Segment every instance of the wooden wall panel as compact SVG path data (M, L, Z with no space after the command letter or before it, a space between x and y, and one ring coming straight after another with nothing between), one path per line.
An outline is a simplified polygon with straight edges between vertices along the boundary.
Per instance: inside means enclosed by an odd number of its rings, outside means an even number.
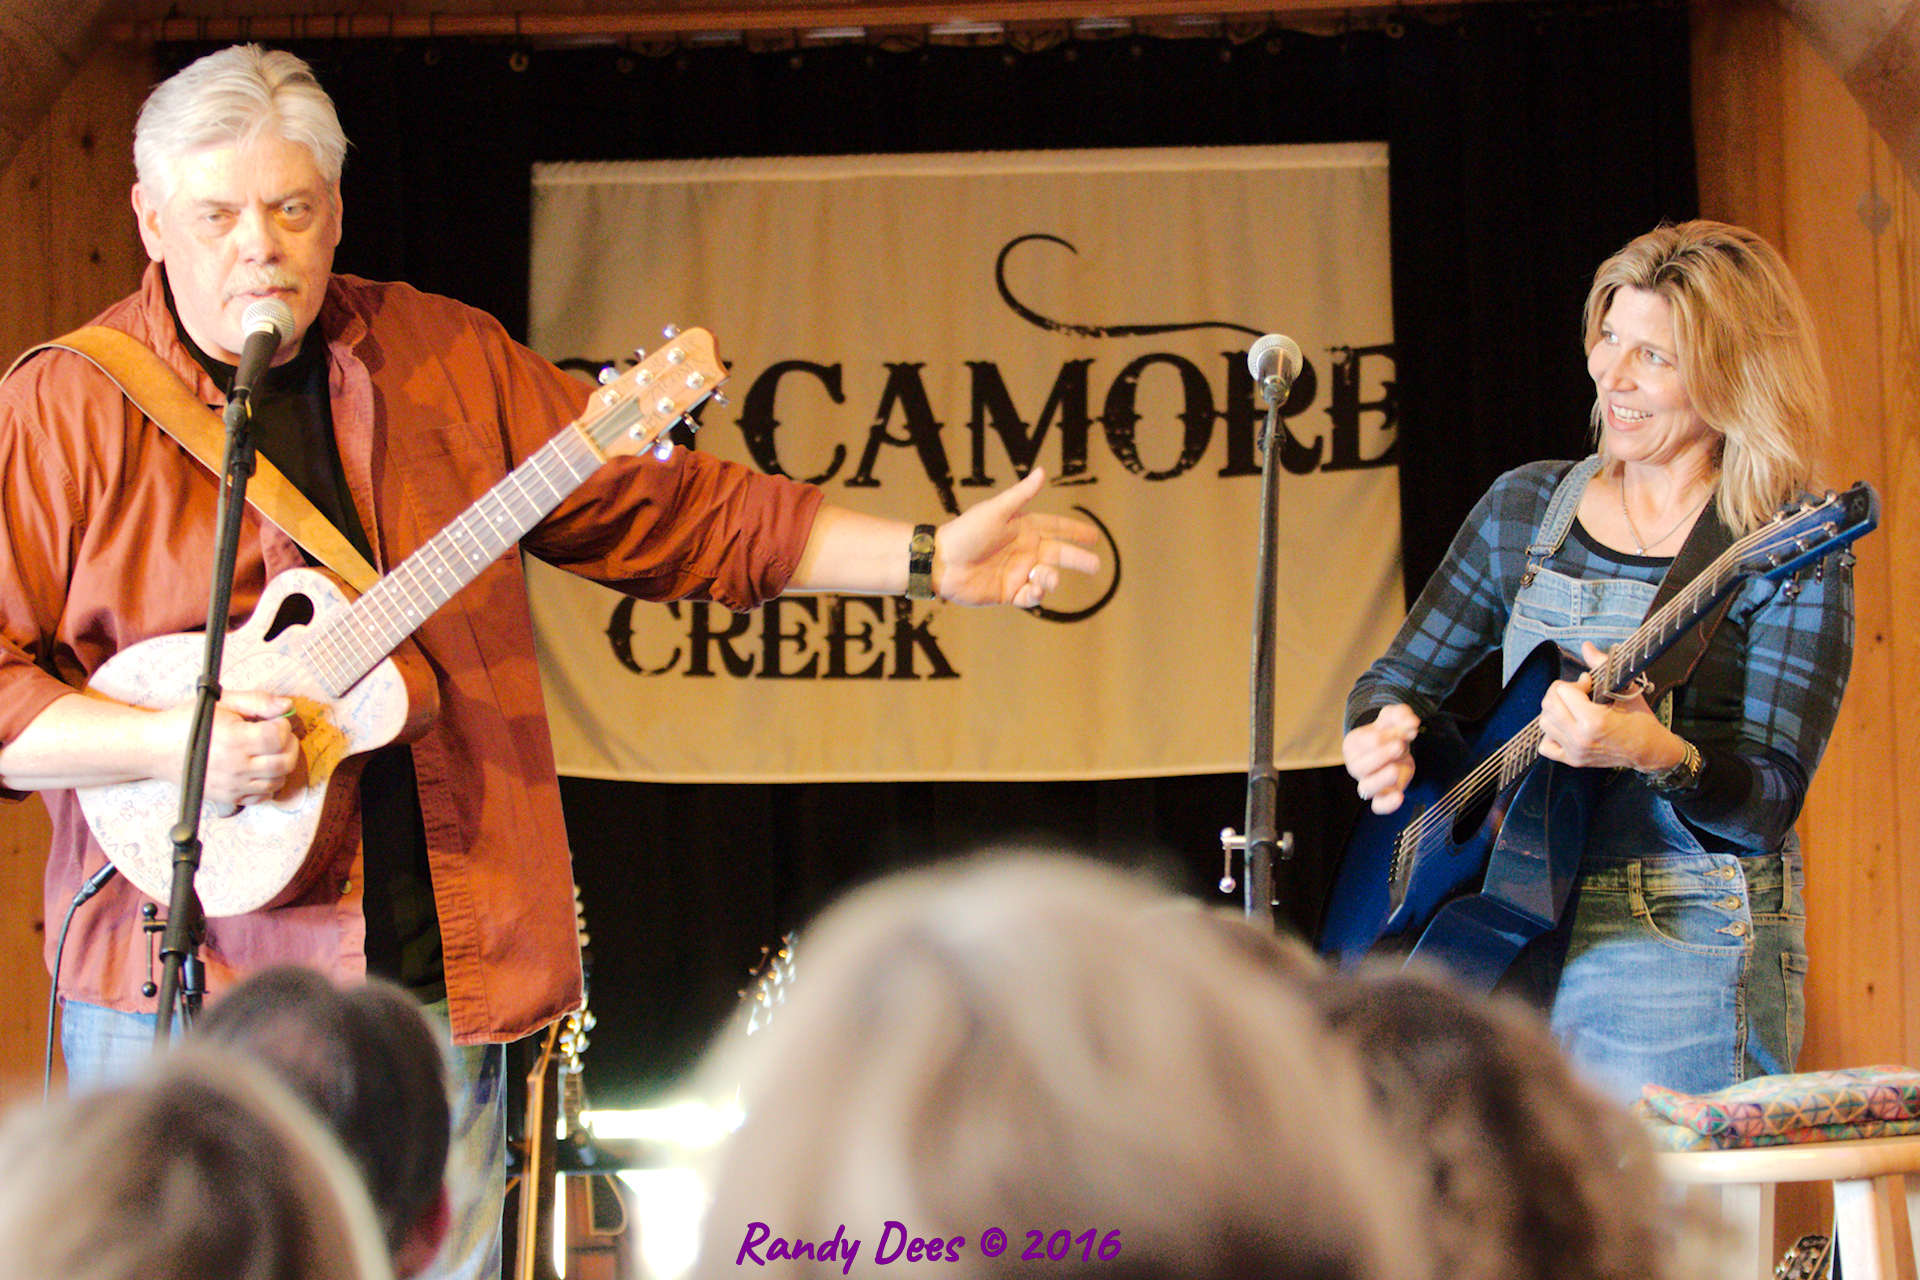
M1903 1054L1904 975L1900 961L1902 906L1899 892L1898 799L1888 787L1894 622L1889 553L1894 519L1858 548L1856 665L1842 719L1802 824L1809 864L1809 942L1818 976L1810 973L1808 1068L1898 1060ZM1800 38L1783 42L1777 84L1789 107L1782 118L1788 164L1783 174L1784 239L1780 243L1815 308L1834 394L1835 436L1829 451L1830 479L1865 477L1888 492L1881 437L1887 418L1883 402L1876 236L1858 215L1875 190L1873 132L1831 69Z
M1912 629L1920 580L1920 197L1909 183L1888 175L1906 175L1908 167L1886 150L1876 150L1876 170L1893 211L1887 233L1880 237L1876 259L1879 275L1881 367L1885 416L1881 426L1886 473L1889 591L1893 606L1893 678L1885 725L1889 761L1883 794L1894 802L1899 815L1894 834L1899 849L1900 951L1896 959L1904 988L1899 1018L1904 1032L1900 1061L1920 1064L1920 797L1907 795L1903 783L1920 776L1920 642Z
M43 123L0 177L0 214L7 233L0 237L0 268L7 287L0 291L0 348L8 359L26 346L75 326L131 290L145 261L134 226L128 195L132 180L131 126L147 87L150 63L142 48L112 41L101 46L76 74Z
M23 348L77 326L134 287L144 262L127 197L132 180L130 141L133 120L148 83L148 61L142 49L118 43L102 46L78 72L45 120L0 174L0 361L9 362ZM47 837L46 818L37 799L21 804L0 803L0 971L8 975L8 996L0 1004L0 1080L38 1079L44 1040L44 1014L48 985L42 958L41 884Z

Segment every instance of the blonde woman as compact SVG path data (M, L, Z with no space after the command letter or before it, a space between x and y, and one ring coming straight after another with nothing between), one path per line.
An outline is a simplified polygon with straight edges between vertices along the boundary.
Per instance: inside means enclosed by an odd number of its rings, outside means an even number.
M1690 679L1660 708L1639 697L1596 704L1585 676L1553 682L1539 708L1544 758L1609 774L1601 780L1562 933L1531 947L1515 974L1551 1003L1553 1027L1579 1066L1616 1097L1631 1099L1649 1082L1697 1093L1794 1066L1804 1019L1803 877L1793 825L1836 718L1854 644L1851 575L1833 561L1792 591L1759 579L1741 588ZM1471 667L1498 650L1509 678L1541 641L1555 640L1581 670L1639 626L1674 558L1703 520L1719 520L1732 537L1751 532L1806 487L1828 414L1825 383L1803 298L1779 254L1749 230L1699 220L1653 230L1602 264L1586 300L1585 335L1598 449L1587 461L1531 463L1500 478L1472 513L1387 654L1364 674L1348 698L1345 764L1377 814L1398 809L1415 771L1411 740Z

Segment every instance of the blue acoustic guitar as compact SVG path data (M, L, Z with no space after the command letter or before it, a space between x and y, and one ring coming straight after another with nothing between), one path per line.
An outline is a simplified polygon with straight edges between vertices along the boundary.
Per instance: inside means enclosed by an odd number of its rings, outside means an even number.
M1348 843L1328 901L1319 950L1347 964L1380 949L1445 964L1471 985L1490 990L1525 945L1555 927L1581 860L1591 800L1609 771L1571 768L1540 757L1539 707L1549 685L1561 677L1565 657L1548 641L1526 658L1472 737L1423 730L1414 742L1415 775L1401 808L1386 816L1363 812ZM1818 563L1876 527L1879 519L1879 497L1864 481L1839 494L1790 506L1763 528L1739 539L1612 649L1592 680L1595 701L1612 701L1643 691L1642 673L1745 581L1757 577L1779 581Z

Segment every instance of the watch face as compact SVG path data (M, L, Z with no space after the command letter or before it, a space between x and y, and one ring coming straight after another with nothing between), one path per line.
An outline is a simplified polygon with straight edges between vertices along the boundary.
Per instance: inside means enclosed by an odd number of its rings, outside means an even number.
M931 556L935 549L935 539L932 533L916 532L910 543L910 553L915 556Z

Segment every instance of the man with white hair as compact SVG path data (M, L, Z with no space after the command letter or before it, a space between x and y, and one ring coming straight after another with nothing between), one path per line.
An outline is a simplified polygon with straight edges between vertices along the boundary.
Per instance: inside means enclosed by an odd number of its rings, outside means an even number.
M339 182L346 145L331 101L299 58L243 45L204 57L154 89L136 125L134 209L151 263L140 289L96 320L149 346L203 404L223 403L245 342L242 315L263 298L283 302L294 322L250 402L257 447L379 569L397 565L581 412L591 389L509 339L494 319L452 300L332 272L343 216ZM303 890L271 908L209 921L201 949L213 997L238 977L277 961L305 962L341 978L372 970L441 1008L458 1043L495 1044L527 1035L580 1004L580 975L568 858L521 562L512 554L490 564L414 633L437 683L439 717L416 741L369 754L355 814L315 842ZM219 482L84 359L57 349L26 361L0 388L0 789L45 792L54 827L45 892L52 919L105 860L71 788L152 778L179 782L192 707L140 710L79 693L102 662L138 640L205 627ZM931 595L959 603L1036 605L1067 571L1094 569L1090 526L1024 510L1045 480L1040 471L932 531L835 508L815 489L682 449L667 461L616 459L598 470L519 541L521 550L646 600L702 596L744 610L786 590ZM142 894L120 879L80 913L59 979L70 1079L115 1073L151 1043L154 1008ZM225 690L213 726L205 798L221 806L249 806L282 794L302 758L288 698L241 687ZM287 533L247 511L232 594L234 617L247 616L274 575L307 562ZM465 1082L498 1165L498 1053L477 1055Z

